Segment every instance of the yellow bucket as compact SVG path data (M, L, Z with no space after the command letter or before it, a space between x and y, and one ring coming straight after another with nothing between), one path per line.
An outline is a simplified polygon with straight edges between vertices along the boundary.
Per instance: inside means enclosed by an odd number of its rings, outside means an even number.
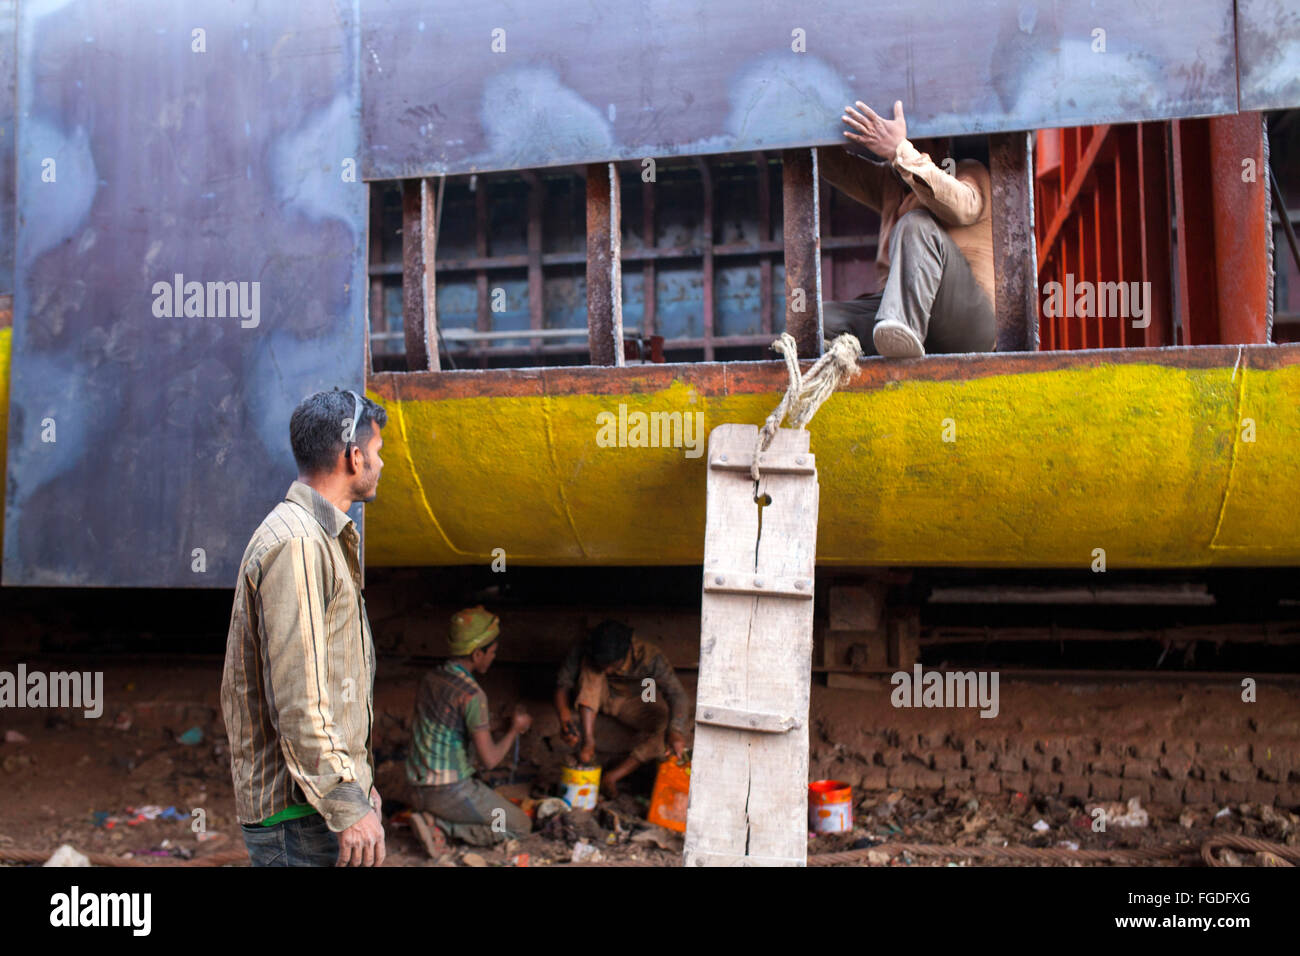
M596 805L601 773L600 767L586 768L578 768L562 766L561 773L562 798L574 809L593 809Z

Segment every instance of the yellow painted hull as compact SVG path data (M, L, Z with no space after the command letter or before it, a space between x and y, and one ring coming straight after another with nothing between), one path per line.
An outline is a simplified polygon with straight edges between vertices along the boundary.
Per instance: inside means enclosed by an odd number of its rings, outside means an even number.
M1300 565L1300 345L926 358L913 362L866 361L860 378L830 399L810 426L822 493L817 558L826 564L1092 568L1101 548L1107 568ZM706 456L685 447L636 447L636 430L607 429L611 419L636 422L636 412L698 414L705 431L726 422L759 424L778 403L785 373L777 363L739 364L377 375L368 392L389 410L379 497L366 510L366 561L372 566L514 563L521 565L669 565L700 563L704 529ZM11 330L0 329L0 461L5 451Z
M818 560L827 565L1094 567L1103 551L1106 568L1300 564L1300 349L1260 346L928 358L912 362L867 361L857 382L830 398L810 426L821 491ZM700 412L706 429L728 422L759 424L778 402L786 375L778 364L572 369L375 376L369 393L390 411L379 496L366 513L367 561L372 565L490 564L495 558L523 565L663 565L700 563L704 536L706 456L689 457L683 447L604 447L598 441L603 413Z

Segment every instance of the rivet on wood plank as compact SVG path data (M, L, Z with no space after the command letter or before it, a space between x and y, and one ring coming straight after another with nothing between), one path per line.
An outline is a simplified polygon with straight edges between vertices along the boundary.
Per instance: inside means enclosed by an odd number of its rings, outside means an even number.
M713 718L713 711L705 711L703 715L706 720L709 720Z
M728 458L726 454L720 456L719 461L721 462L725 462L729 459Z
M754 586L758 588L763 587L763 581L759 578L754 578Z
M718 585L723 585L726 579L722 576L715 576L715 583Z
M798 456L795 460L796 464L800 465L804 465L806 460L804 456Z
M794 583L796 588L803 590L806 586L807 582L803 580L796 580Z

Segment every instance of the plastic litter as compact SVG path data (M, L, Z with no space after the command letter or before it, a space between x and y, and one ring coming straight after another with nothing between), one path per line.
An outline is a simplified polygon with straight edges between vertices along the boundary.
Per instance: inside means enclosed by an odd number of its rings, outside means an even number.
M1040 818L1036 823L1033 824L1033 829L1038 832L1048 832L1052 827Z
M182 734L177 738L180 743L187 745L196 745L202 742L204 734L201 728L197 726L193 726Z

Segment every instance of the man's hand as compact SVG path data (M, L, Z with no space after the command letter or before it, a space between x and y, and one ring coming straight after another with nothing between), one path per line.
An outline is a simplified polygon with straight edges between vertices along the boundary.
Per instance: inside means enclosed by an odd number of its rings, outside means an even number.
M667 731L666 737L668 750L672 753L680 760L684 758L685 750L685 737L680 733L671 729Z
M386 856L384 831L377 811L373 810L356 823L339 833L340 852L336 866L361 866L368 867L382 865Z
M588 740L583 746L578 755L579 762L583 764L590 764L594 760L595 752L595 745L594 740Z
M898 145L908 136L901 100L894 103L894 118L890 120L881 117L862 101L856 101L857 110L852 106L846 107L842 121L850 128L843 133L849 140L864 147L884 159L893 161Z
M370 792L369 801L371 805L382 820L382 799L376 788L373 785Z
M580 728L571 709L566 706L558 708L561 737L565 744L569 746L577 746L580 740Z

